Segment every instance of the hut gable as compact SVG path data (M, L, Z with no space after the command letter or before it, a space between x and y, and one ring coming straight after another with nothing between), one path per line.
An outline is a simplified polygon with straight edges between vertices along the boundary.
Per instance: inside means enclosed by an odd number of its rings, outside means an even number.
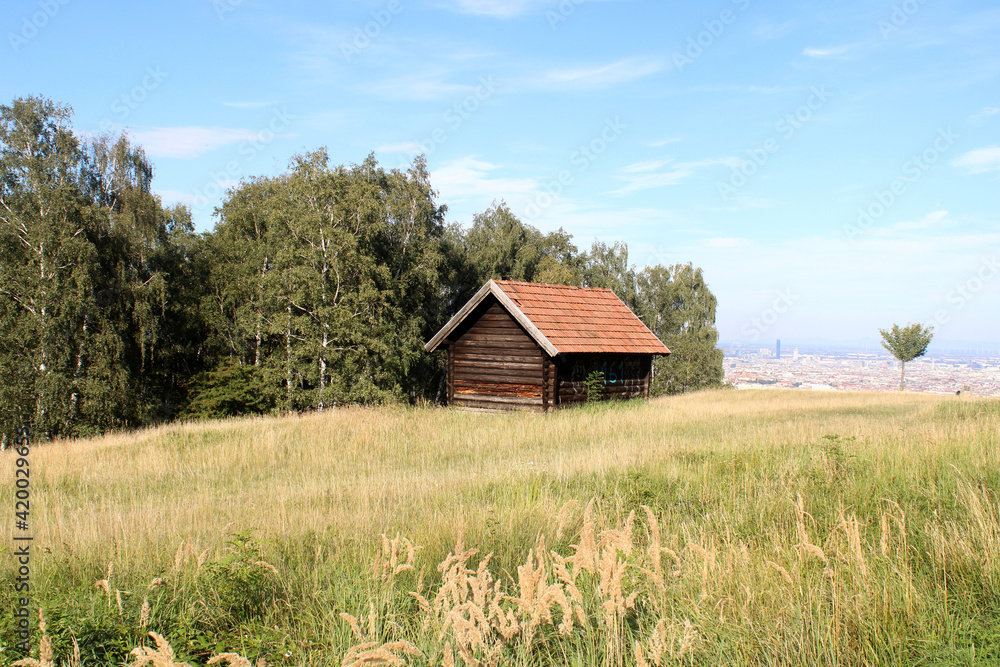
M544 376L544 355L540 348L516 321L498 302L485 303L486 308L475 318L470 318L472 326L464 327L448 350L448 384L449 402L467 407L493 407L497 404L508 406L542 407Z
M443 346L447 349L446 383L448 403L469 408L545 410L586 399L585 381L590 373L600 370L605 380L601 398L648 396L652 355L671 353L611 290L509 281L489 281L424 347L429 353Z

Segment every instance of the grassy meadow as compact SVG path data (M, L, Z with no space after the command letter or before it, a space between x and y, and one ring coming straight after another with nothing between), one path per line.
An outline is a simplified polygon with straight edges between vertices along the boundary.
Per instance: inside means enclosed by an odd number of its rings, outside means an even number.
M45 612L45 639L35 632L30 664L202 664L266 665L977 665L1000 661L1000 400L903 394L719 391L622 404L603 404L549 414L482 414L435 408L351 408L301 416L180 424L129 434L34 445L31 452L32 603ZM12 611L16 604L10 532L3 548L3 606ZM0 503L13 513L15 453L3 452ZM0 618L0 665L18 660L10 611Z

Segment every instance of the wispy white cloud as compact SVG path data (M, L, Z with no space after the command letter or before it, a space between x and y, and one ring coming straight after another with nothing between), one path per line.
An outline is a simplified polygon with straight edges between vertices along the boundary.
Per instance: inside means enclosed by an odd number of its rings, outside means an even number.
M721 165L737 169L744 162L741 158L731 157L687 162L676 162L672 160L653 160L631 164L619 170L619 179L626 181L626 185L612 192L613 195L625 195L644 190L676 185L682 181L692 176L698 171L704 168ZM663 171L658 171L663 167L670 165L670 169Z
M744 193L736 193L728 196L728 202L725 206L709 207L704 210L711 211L741 212L759 209L773 208L782 205L782 202L776 200Z
M974 150L964 154L952 161L953 165L962 169L971 174L977 174L995 171L1000 172L1000 146L993 146Z
M221 147L260 138L260 132L244 129L214 127L188 126L186 127L154 127L133 129L128 133L136 142L142 145L150 156L158 157L188 159L195 158Z
M287 56L295 73L301 77L306 77L313 81L339 79L343 67L348 64L343 50L345 45L352 46L353 37L349 29L339 26L331 26L293 22L284 22L275 27L283 33L290 47ZM376 49L383 40L379 40L372 49Z
M779 24L776 24L766 19L759 22L754 31L757 37L763 40L769 40L778 38L790 33L798 27L798 21L791 19Z
M673 159L666 159L664 160L650 160L634 163L620 169L620 172L625 173L639 173L653 171L662 167L674 161Z
M503 170L502 166L481 160L474 156L468 156L447 162L431 172L431 180L440 195L440 201L444 203L455 202L478 202L476 209L484 209L494 200L521 198L539 192L538 183L532 178L513 178L500 175Z
M934 211L917 220L909 221L905 221L893 224L890 229L892 231L905 231L926 230L945 225L949 223L947 210Z
M611 192L612 195L625 195L644 190L676 185L694 174L694 170L679 164L677 169L664 172L640 174L630 178L627 185Z
M959 285L976 276L986 257L982 249L998 247L999 233L937 233L933 220L944 221L939 211L924 217L929 224L923 229L884 229L885 233L871 236L864 245L850 245L829 237L809 236L768 241L721 235L690 239L672 246L672 251L702 267L718 300L718 326L722 339L741 340L754 330L745 325L773 303L776 290L790 291L795 302L765 334L769 339L817 336L829 336L830 313L838 312L839 337L869 336L892 321L929 321L944 308L950 320L935 326L945 336L962 339L989 337L995 325L999 293L991 287L974 295L974 306L958 307L948 297Z
M276 102L266 101L250 101L228 102L223 101L222 104L228 107L240 109L254 109L272 106Z
M980 111L969 116L969 122L973 125L980 126L991 121L990 119L1000 113L1000 107L986 106Z
M508 18L520 15L548 3L544 0L449 0L439 3L441 7L465 14L482 15L503 18Z
M690 220L680 219L675 212L659 207L623 207L619 205L608 206L607 199L589 200L571 196L555 198L551 205L540 210L530 201L511 201L512 210L525 221L545 232L561 228L572 232L577 245L582 248L595 239L609 243L620 241L625 237L638 238L648 238L648 229L668 229L677 230L677 236L686 236L695 225ZM629 242L630 261L640 266L666 262L665 253L652 251L666 249L653 246L648 242Z
M813 58L851 59L852 53L862 44L858 43L852 43L843 45L821 48L804 48L803 55Z
M403 153L415 155L424 152L425 148L420 144L416 142L400 142L402 143L389 144L378 146L375 150L376 153Z
M364 84L359 88L365 93L391 99L418 101L448 100L459 99L476 91L478 83L471 84L465 83L455 83L449 80L453 73L442 71L429 71L414 75L402 76Z
M667 67L667 62L659 58L627 58L599 66L555 69L545 72L538 82L546 87L556 87L576 89L594 89L605 88L647 77L663 70Z
M746 93L768 95L781 94L801 90L801 88L793 86L765 86L750 84L708 84L693 86L683 89L686 92L723 92Z
M648 145L651 147L661 147L673 143L678 143L684 139L681 137L669 137L667 138L651 142Z
M728 248L747 247L753 245L753 242L749 239L737 237L713 237L705 240L703 244L709 248Z

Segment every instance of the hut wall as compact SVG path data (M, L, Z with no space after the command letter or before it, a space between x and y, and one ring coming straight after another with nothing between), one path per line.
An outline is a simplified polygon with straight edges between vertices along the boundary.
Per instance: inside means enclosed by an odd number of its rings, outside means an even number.
M557 387L558 403L564 405L587 401L586 381L591 372L598 371L604 373L604 383L601 394L601 400L648 397L652 355L578 354L568 356L558 363L558 376Z
M545 356L540 348L502 306L494 302L449 347L449 398L453 405L470 408L535 410L540 411L553 406L555 401L554 367L549 370Z

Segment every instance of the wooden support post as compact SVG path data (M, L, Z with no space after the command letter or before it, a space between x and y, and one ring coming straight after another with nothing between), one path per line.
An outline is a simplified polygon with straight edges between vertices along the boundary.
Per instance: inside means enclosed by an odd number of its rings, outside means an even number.
M557 409L559 401L558 382L558 367L554 362L550 362L550 385L551 397L550 402L553 410Z
M446 374L446 382L447 404L453 406L455 390L454 375L455 348L454 344L448 344L447 349Z
M557 379L557 369L555 364L551 358L546 357L543 362L542 406L544 411L549 412L554 411L557 407L558 396Z
M646 367L646 372L643 379L643 397L648 399L650 394L650 386L652 367L652 362L653 358L650 354L647 358Z

